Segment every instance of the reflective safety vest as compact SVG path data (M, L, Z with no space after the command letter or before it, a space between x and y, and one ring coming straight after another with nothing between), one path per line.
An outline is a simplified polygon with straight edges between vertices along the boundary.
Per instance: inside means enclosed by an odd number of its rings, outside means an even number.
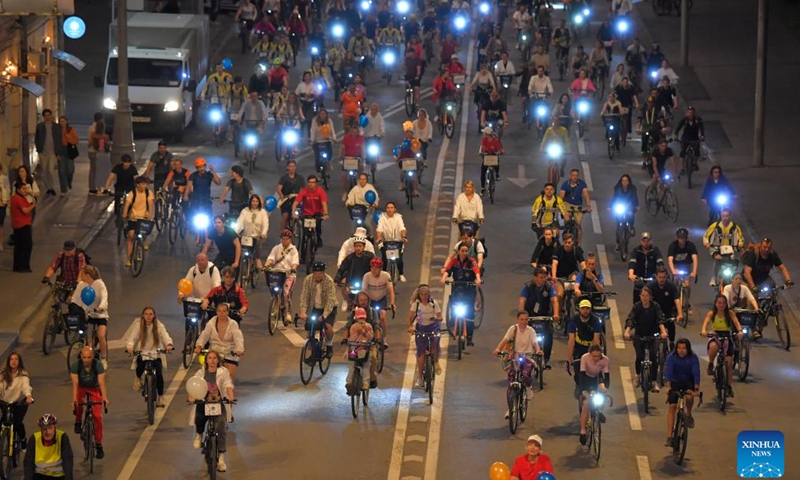
M56 429L55 436L55 442L50 446L44 446L41 431L34 433L35 445L35 473L41 475L52 477L64 477L65 473L63 469L61 451L61 439L64 434L62 430Z

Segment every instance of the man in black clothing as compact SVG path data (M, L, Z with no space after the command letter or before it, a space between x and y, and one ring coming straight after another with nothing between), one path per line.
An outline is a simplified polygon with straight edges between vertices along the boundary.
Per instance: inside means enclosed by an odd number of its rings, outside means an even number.
M628 77L623 77L622 81L614 90L618 100L622 105L623 109L627 109L626 113L623 113L624 118L626 118L626 122L627 131L623 133L630 134L632 131L632 127L631 123L632 117L632 113L634 109L639 109L639 105L638 98L635 87L631 85Z
M201 253L207 254L213 242L218 250L218 254L213 262L219 269L230 266L237 270L241 256L241 245L238 234L231 228L225 225L223 216L219 215L214 218L214 228L210 229Z
M685 228L678 228L676 232L676 240L671 243L668 248L668 265L673 276L682 276L686 291L686 300L688 303L690 296L692 279L696 279L698 266L698 252L694 243L688 240L688 230Z
M702 118L696 115L694 107L690 106L687 110L686 115L678 124L675 130L675 137L681 137L681 149L680 156L682 163L681 176L685 173L686 169L685 156L687 147L691 145L693 148L696 156L699 155L700 142L704 141L704 126ZM694 167L695 172L699 170L699 166L695 162ZM683 130L683 136L679 135L681 130Z
M341 311L347 310L347 301L351 293L354 294L361 290L362 287L361 282L365 274L371 271L370 262L376 256L371 252L365 251L366 241L365 237L355 237L353 244L354 252L345 257L336 274L334 279L335 283L342 285L342 293L343 301Z
M659 143L657 148L654 149L651 155L651 183L654 183L659 180L667 180L667 175L670 175L666 170L668 160L672 165L674 175L678 173L673 151L669 147L666 139L662 138Z
M770 273L773 267L778 267L782 274L787 285L793 285L790 273L778 255L772 248L772 241L768 238L764 238L755 249L749 251L743 256L742 263L744 266L743 277L751 289L759 288L765 283L771 280Z
M580 246L575 245L573 236L569 233L565 233L562 237L563 245L556 249L553 255L552 264L552 274L559 279L567 279L567 281L574 281L577 273L583 271L586 267L583 251ZM564 285L560 282L556 282L556 289L558 296L559 304L562 304L564 297Z
M547 226L543 231L542 235L539 239L531 258L531 265L534 269L538 266L544 266L551 265L555 250L559 248L560 245L554 230Z
M641 244L633 249L629 257L629 264L628 275L629 281L634 282L633 299L633 303L638 302L640 298L640 292L645 283L640 281L636 281L637 277L645 279L650 279L654 278L658 266L663 266L664 262L660 250L652 244L651 238L649 232L643 232L641 236Z
M490 94L489 99L485 100L481 109L480 121L481 131L486 126L486 122L494 123L494 127L498 132L498 138L502 138L502 133L504 129L508 124L507 105L501 100L497 89L494 89ZM503 121L503 125L502 126L498 124L499 119Z
M667 270L663 267L659 267L657 271L655 280L651 281L648 285L653 295L653 301L659 305L665 318L665 324L669 337L669 350L673 350L675 339L675 321L669 321L675 317L679 323L683 317L678 290L674 283L667 280Z

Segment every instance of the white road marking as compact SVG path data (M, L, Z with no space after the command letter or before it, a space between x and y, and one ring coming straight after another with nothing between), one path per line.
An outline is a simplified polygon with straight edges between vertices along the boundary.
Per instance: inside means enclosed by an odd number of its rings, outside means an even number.
M517 186L521 188L525 188L537 179L526 177L526 166L520 163L517 167L517 178L507 178L507 180L511 182Z
M623 338L624 331L621 322L618 307L615 299L608 299L607 302L610 308L610 320L615 348L618 349L626 349L626 345Z
M602 234L602 229L599 216L597 204L595 200L591 200L590 204L592 211L590 215L592 223L592 227L595 234Z
M286 327L279 325L278 330L280 332L296 347L302 347L307 337L300 334L299 331L306 332L302 326L297 329L290 325ZM336 321L333 327L334 333L344 328L347 322L339 320L341 321Z
M627 406L628 414L631 430L637 431L641 431L642 427L638 412L637 402L632 383L631 371L629 367L620 367L620 379L623 389L626 406ZM647 471L649 472L649 467Z
M576 131L577 144L578 150L579 155L584 156L586 155L586 149L585 144L583 138L579 135L578 135Z
M587 187L590 192L594 191L589 162L581 162L583 172L584 180L587 185Z
M652 480L648 458L647 456L637 455L636 457L637 465L639 473L640 480Z
M410 418L410 422L420 422L425 423L428 421L428 417L424 416L411 416Z
M423 442L423 444L426 440L426 437L422 435L409 435L407 439L407 442Z
M416 455L409 455L405 457L404 458L404 462L418 462L422 463L423 461L424 460L422 456Z
M611 273L605 248L605 245L601 244L596 245L597 255L601 270L604 274L604 286L613 286L613 282Z

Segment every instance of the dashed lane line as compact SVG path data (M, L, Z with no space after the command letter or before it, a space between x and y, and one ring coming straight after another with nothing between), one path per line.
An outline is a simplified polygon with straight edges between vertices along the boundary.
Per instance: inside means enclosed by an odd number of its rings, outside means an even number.
M641 421L639 417L636 397L633 388L630 367L624 366L620 367L620 379L623 389L624 397L627 408L631 430L637 431L641 431L642 429ZM647 470L649 473L649 468Z

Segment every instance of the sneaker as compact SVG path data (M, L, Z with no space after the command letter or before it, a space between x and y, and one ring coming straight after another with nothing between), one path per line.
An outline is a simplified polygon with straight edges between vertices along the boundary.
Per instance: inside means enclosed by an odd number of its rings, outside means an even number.
M549 370L552 369L552 366L549 360L546 360L545 369L545 370Z
M482 197L486 195L486 190L482 188L480 191L480 196Z
M509 410L506 410L505 415L504 413L504 418L507 419L508 419L510 415L509 414Z
M467 338L467 346L473 346L475 345L471 337L469 338Z
M82 432L82 424L79 422L75 422L74 427L74 431L76 435L80 435Z
M441 118L437 115L436 115L433 120L433 122L439 122L439 118Z
M579 442L580 440L581 445L586 445L587 441L587 438L586 433L581 433L579 437Z
M709 363L708 367L707 368L707 375L712 376L713 376L714 372L713 370L714 370L712 363Z
M220 452L218 460L217 469L220 472L224 472L227 470L227 466L225 462L224 453Z
M196 433L193 442L193 448L198 451L201 447L202 442L202 438L201 434Z
M673 447L673 438L670 436L668 436L665 441L664 446L667 447Z
M423 383L421 379L417 378L414 383L414 387L417 388L421 388L423 387Z
M347 300L342 300L340 307L340 309L342 312L346 312L348 308L349 305Z
M728 385L727 388L727 396L731 398L734 398L734 392L731 385Z
M325 356L329 359L333 357L333 347L332 345L328 345L326 349Z
M352 384L346 384L345 386L346 388L346 392L348 396L353 396L356 394L356 390Z
M660 388L657 381L652 381L651 384L651 391L655 393L659 393L660 392Z
M400 277L400 282L407 282L407 280L405 276L401 274Z
M131 268L132 264L131 260L129 258L127 261L126 259L125 266L127 268Z
M283 321L285 327L291 324L292 322L292 316L290 313L286 313L286 314Z
M715 277L713 277L710 281L708 286L715 287L717 286L717 282Z
M104 195L109 196L113 196L112 192L106 189L104 189L102 193Z
M104 458L105 455L104 452L103 446L100 444L96 444L96 452L95 456L98 460Z
M436 362L435 363L435 374L437 375L441 375L442 373L442 369L438 361Z
M694 428L695 424L693 416L689 415L686 418L686 426L689 428Z
M601 423L606 423L606 417L603 412L598 412L598 417Z
M142 383L139 377L137 376L134 381L133 385L133 389L135 392L139 392L142 388Z
M534 394L533 390L529 389L526 389L526 400L528 401L532 401L534 398Z
M370 381L370 389L374 389L378 387L378 383L377 379Z
M90 189L89 192L90 195L96 195L98 194L98 190L96 189Z
M156 406L158 408L165 408L166 406L162 398L159 395Z
M633 380L633 386L634 388L638 388L640 385L640 376L638 375L636 375Z

